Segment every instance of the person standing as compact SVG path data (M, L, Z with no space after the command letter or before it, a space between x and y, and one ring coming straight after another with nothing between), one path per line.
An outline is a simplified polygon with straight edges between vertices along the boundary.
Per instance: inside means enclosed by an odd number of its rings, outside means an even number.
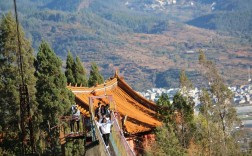
M102 103L98 102L98 106L95 110L95 117L99 118L98 119L98 120L102 119L101 110L101 104Z
M102 117L105 115L106 115L106 109L104 105L102 105L100 110Z
M110 111L109 104L106 104L105 109L107 118L109 116L110 118Z
M80 110L78 109L76 104L71 107L72 113L72 117L70 122L71 132L70 134L73 134L74 130L75 121L77 124L77 131L76 129L77 133L79 133L79 129L80 115Z
M98 122L96 121L97 126L100 127L102 135L103 138L107 149L109 147L108 143L109 145L109 138L111 130L111 126L112 126L114 122L110 122L112 121L105 119L107 118L103 118L101 122Z

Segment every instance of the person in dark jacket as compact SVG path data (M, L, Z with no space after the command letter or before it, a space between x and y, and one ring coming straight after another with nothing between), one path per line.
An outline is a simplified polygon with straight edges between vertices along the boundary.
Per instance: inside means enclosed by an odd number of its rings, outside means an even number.
M102 103L98 102L98 106L95 110L95 117L99 118L98 119L98 120L102 119L101 108L101 104Z
M106 104L105 109L107 118L109 116L110 118L110 111L109 104Z

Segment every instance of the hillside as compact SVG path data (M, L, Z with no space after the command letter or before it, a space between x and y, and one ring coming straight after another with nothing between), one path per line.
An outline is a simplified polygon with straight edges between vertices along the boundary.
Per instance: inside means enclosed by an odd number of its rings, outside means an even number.
M216 19L223 20L217 15L222 14L224 19L226 14L231 15L227 6L225 11L224 5L213 11L211 8L213 1L202 0L198 2L191 3L183 0L177 0L177 4L160 3L160 1L150 0L146 0L142 1L138 0L74 0L70 1L66 0L21 0L17 3L21 23L25 30L27 37L31 39L36 52L42 39L48 41L52 46L58 56L65 60L67 51L70 50L74 56L80 56L84 64L85 68L89 69L91 62L95 61L100 67L102 73L106 79L113 74L117 68L127 82L137 90L143 90L154 86L159 87L178 87L179 70L185 69L189 77L196 86L201 86L204 79L199 73L199 67L197 61L198 56L197 52L200 48L206 51L206 55L218 65L229 84L239 84L246 83L247 77L247 68L251 59L251 41L240 36L234 35L219 28L222 24L218 24ZM0 3L0 14L13 10L13 6L12 1L2 0ZM250 25L248 18L243 21L243 23L247 22L240 34L246 34L247 29ZM227 1L232 5L234 0ZM208 22L214 19L212 23Z
M188 24L203 28L209 29L216 30L219 32L223 32L228 33L234 36L238 36L248 40L251 41L252 39L252 7L252 0L242 0L244 1L236 0L218 0L216 1L209 1L207 2L211 3L212 8L212 12L208 14L199 17L191 20L187 22Z

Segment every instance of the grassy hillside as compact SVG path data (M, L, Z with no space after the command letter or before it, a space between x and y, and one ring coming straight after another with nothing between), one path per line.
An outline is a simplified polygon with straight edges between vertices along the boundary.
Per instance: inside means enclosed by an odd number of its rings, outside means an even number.
M102 74L107 78L112 75L118 69L127 82L137 90L143 90L154 86L161 87L178 87L178 78L180 69L185 69L193 82L198 86L202 85L204 78L199 75L199 67L197 61L198 55L197 51L201 49L205 50L208 57L217 63L227 80L230 84L245 83L246 79L247 66L251 57L251 47L249 42L239 38L227 35L220 35L214 31L218 26L214 22L212 30L206 29L201 29L186 25L183 21L200 16L208 3L202 3L201 10L195 10L201 6L191 7L185 5L167 6L170 12L166 13L156 12L148 12L130 8L126 6L124 0L75 0L71 1L63 0L19 0L18 7L20 21L26 32L27 37L31 39L36 52L40 43L43 39L49 42L57 54L65 61L67 51L69 50L76 56L78 55L84 63L85 68L89 69L91 62L95 61L100 67ZM0 3L0 15L13 9L12 1L3 0ZM208 21L218 19L215 15L210 15ZM194 51L195 53L190 54L186 51Z

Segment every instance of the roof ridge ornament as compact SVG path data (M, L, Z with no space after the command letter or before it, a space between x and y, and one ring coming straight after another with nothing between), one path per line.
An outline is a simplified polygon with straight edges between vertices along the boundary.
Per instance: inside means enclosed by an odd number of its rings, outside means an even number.
M119 69L116 69L114 76L114 78L118 78L119 77L118 72L119 74Z

